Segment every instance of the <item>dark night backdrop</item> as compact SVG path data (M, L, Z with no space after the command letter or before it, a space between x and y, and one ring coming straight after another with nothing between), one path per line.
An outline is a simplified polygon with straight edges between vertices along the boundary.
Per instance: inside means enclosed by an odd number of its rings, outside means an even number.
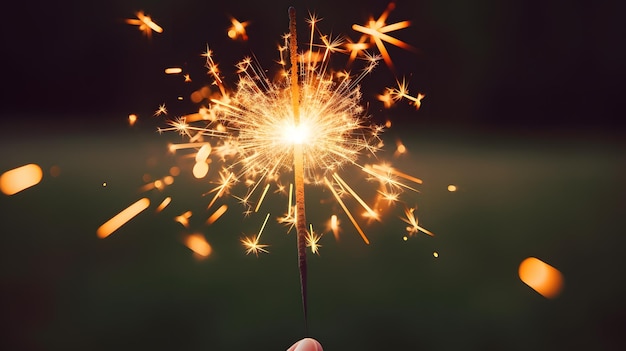
M624 349L623 327L626 316L622 219L625 213L624 121L620 106L626 73L624 5L614 1L584 2L550 1L403 1L399 0L387 23L410 19L413 25L396 36L421 50L416 54L388 46L399 76L409 78L411 93L427 93L419 112L405 105L384 111L374 96L396 80L384 63L361 86L374 119L392 119L395 126L385 133L387 146L401 138L411 152L397 166L425 180L416 198L422 223L437 233L436 238L420 237L402 243L403 224L394 218L370 229L374 243L368 247L347 232L338 244L328 234L320 257L311 257L310 332L329 350L374 349L601 349ZM234 77L234 63L252 52L268 71L277 57L276 45L287 30L287 6L294 5L299 11L301 39L307 32L303 19L309 9L322 16L321 31L359 37L350 27L384 11L387 0L241 2L236 1L29 1L11 2L0 22L2 82L0 98L0 173L33 161L45 169L42 183L11 197L1 195L0 266L3 349L240 349L283 350L303 336L294 252L294 236L282 237L282 228L275 227L272 254L257 259L242 254L237 234L258 229L258 217L242 222L233 203L226 217L211 227L197 225L217 251L208 261L196 262L179 240L185 230L171 218L191 208L199 223L203 222L206 185L189 177L190 165L166 153L166 144L176 136L160 136L153 131L164 122L150 116L164 102L173 116L194 112L194 105L176 100L209 82L200 55L209 44L226 78ZM175 163L186 171L177 179L173 204L163 214L143 213L104 241L96 239L95 228L138 198L144 172L161 177ZM566 285L561 297L548 301L519 281L516 267L527 256L537 256L564 272ZM123 21L142 9L166 30L149 39ZM234 42L225 35L230 16L250 21L248 42ZM162 69L180 65L194 80L184 85L180 76L166 76ZM141 117L132 129L126 119L131 112ZM449 183L460 186L457 194L445 191ZM48 173L51 166L61 167L60 177ZM150 194L153 205L165 195ZM310 197L308 207L315 208L316 196ZM321 221L328 213L311 213Z

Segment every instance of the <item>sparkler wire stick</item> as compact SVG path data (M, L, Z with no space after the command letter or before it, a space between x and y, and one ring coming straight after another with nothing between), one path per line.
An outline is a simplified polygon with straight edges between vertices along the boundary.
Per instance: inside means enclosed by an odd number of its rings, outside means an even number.
M306 252L306 240L307 234L305 208L304 177L303 148L301 141L296 141L293 146L294 170L295 195L296 201L296 223L298 258L298 262L303 309L305 324L305 332L307 329L307 277ZM298 81L298 64L297 47L296 24L296 11L294 7L289 7L288 11L289 15L290 43L291 83L292 104L294 119L294 124L297 130L300 128L299 104L300 95Z

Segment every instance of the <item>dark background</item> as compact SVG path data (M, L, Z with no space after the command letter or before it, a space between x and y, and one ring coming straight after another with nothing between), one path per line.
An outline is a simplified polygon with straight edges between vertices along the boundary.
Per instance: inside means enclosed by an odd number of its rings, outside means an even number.
M396 81L394 74L383 64L362 83L363 97L375 121L393 120L393 126L384 136L387 150L380 154L399 168L424 180L419 194L405 194L408 206L419 204L420 223L437 234L434 239L421 235L403 242L402 206L383 221L366 228L373 245L363 245L344 217L341 241L323 236L321 256L310 256L310 335L319 339L327 350L352 349L624 349L624 242L621 224L625 209L624 124L619 108L625 72L623 9L613 2L509 1L399 1L387 23L410 19L414 25L392 34L420 49L414 54L388 45L398 78L408 77L411 93L427 93L420 111L403 104L386 111L374 97ZM359 37L350 27L384 11L387 1L309 2L113 1L105 3L23 1L6 8L0 27L2 39L0 113L2 120L0 166L2 172L27 163L37 163L45 170L43 182L14 196L0 196L2 345L6 349L44 350L57 349L284 349L304 335L295 256L295 237L273 222L264 233L272 254L245 257L238 238L257 230L265 214L242 218L234 199L226 215L211 227L205 226L207 181L192 179L190 160L167 153L167 142L182 140L175 135L154 133L165 120L151 117L159 104L166 103L171 117L196 111L185 97L209 82L200 55L209 44L228 82L234 85L234 63L252 52L264 68L272 71L280 36L287 31L287 7L292 4L299 10L299 36L308 36L303 19L309 9L322 17L321 31ZM547 300L523 284L516 275L520 261L534 255L564 272L565 288L557 299ZM97 226L144 195L152 200L151 207L105 240L96 239ZM190 232L204 233L215 252L207 261L196 261L180 239ZM144 174L161 178L173 164L181 167L183 173L164 191L139 192ZM142 9L166 30L149 39L123 21ZM319 204L325 195L311 187L307 201L309 220L320 227L335 209ZM248 42L234 42L226 36L230 15L250 22ZM181 66L194 82L162 73L169 66ZM396 140L402 140L410 153L399 160L391 157ZM194 213L188 229L171 219L189 209ZM284 198L268 201L268 212L282 214ZM154 213L155 206L167 195L174 201L163 213ZM130 112L141 117L134 127L127 125ZM447 184L457 184L459 192L447 192ZM62 171L53 177L53 165ZM346 173L358 183L358 174ZM364 182L361 191L372 191Z
M313 10L325 19L319 25L326 32L343 33L355 40L359 37L350 27L353 23L364 23L370 15L378 17L388 2L379 0L354 2L322 2L292 1L272 2L158 1L114 1L98 4L75 1L50 2L40 1L13 2L0 26L2 39L3 92L0 97L0 113L29 116L47 114L83 116L107 115L109 119L161 103L171 93L164 90L173 79L162 74L164 66L183 66L197 84L205 79L200 54L209 43L226 75L242 56L253 52L268 70L277 58L276 45L287 30L287 7L293 5L299 9L301 18ZM418 90L426 93L430 102L420 116L420 123L469 126L543 128L614 128L623 125L618 106L626 73L623 63L626 59L623 41L626 30L620 15L624 9L616 2L515 1L502 4L496 1L401 1L387 23L410 19L414 25L392 34L421 50L416 56L389 45L392 58L397 61L398 77L409 76L413 94ZM142 9L166 30L148 40L123 20ZM225 34L231 16L250 22L248 43L233 43ZM371 80L363 89L374 94L394 82L386 69L378 69L381 82ZM85 117L80 121L91 126L100 125L103 121ZM307 31L302 20L299 26L303 36Z

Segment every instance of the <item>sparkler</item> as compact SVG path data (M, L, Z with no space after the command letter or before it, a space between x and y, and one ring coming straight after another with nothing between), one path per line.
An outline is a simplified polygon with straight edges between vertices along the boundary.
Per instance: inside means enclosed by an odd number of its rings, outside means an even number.
M211 209L221 197L230 195L243 205L245 215L262 211L264 201L272 185L276 188L273 192L288 195L287 213L277 221L296 229L298 261L305 326L307 319L307 247L315 254L319 254L321 234L316 233L311 225L307 228L305 201L305 187L316 185L327 189L365 243L370 242L360 224L360 219L349 203L356 203L368 221L380 221L382 206L396 203L404 190L417 191L414 184L422 184L421 180L385 164L363 165L358 160L365 155L374 155L382 145L380 134L385 127L369 123L369 117L361 102L360 82L384 59L389 65L391 61L386 50L377 44L383 40L402 47L409 47L385 33L408 26L408 21L386 26L385 21L391 6L377 21L372 21L359 42L355 43L340 37L335 38L319 33L317 26L319 19L312 14L307 21L310 27L310 37L304 52L299 52L295 8L289 8L289 33L283 36L284 45L279 47L281 73L277 80L270 80L258 63L248 56L237 64L239 82L234 90L228 88L208 46L203 54L209 74L217 91L205 88L193 94L191 100L196 102L207 101L208 105L200 108L198 112L173 119L159 132L174 131L187 138L188 142L170 145L171 152L190 148L195 151L194 177L203 179L212 170L220 176L216 186L204 194L212 197L206 209ZM339 173L345 166L355 166L368 180L378 182L377 197L372 207ZM366 64L354 75L347 71L334 72L329 65L331 55L350 51L349 64L357 58ZM423 96L412 98L404 81L395 88L388 88L382 100L387 108L400 99L407 99L418 107ZM261 243L261 236L270 216L268 212L258 234L240 239L247 254L269 253L268 245ZM412 209L406 211L407 230L411 236L419 231L433 235L419 225ZM364 42L368 34L381 51L382 56L366 53ZM211 225L227 211L228 206L223 205L212 213L205 223ZM249 190L242 197L230 193L236 183L244 183ZM146 185L143 190L162 187L172 183L167 177ZM332 215L329 228L337 238L340 230L338 216ZM186 228L192 211L187 211L174 219ZM294 174L287 191L283 177L285 173ZM398 142L397 155L407 152L405 146ZM162 104L154 115L167 114ZM233 21L233 30L239 33L243 30ZM315 40L316 32L320 34L318 44Z

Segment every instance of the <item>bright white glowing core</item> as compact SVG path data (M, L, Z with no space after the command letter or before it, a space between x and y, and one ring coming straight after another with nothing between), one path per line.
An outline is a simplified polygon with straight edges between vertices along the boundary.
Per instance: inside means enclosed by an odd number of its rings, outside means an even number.
M302 123L297 126L293 125L288 126L283 129L283 139L286 143L291 144L304 144L308 143L309 135L309 127L304 123Z

